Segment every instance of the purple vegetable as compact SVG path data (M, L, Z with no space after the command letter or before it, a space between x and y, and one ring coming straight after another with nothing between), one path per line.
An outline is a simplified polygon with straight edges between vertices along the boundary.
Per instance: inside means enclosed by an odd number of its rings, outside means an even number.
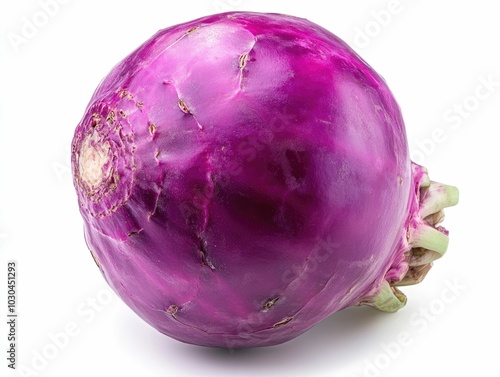
M182 341L199 345L235 348L272 345L291 340L337 310L356 305L370 305L389 313L403 307L407 299L397 287L421 282L434 260L445 254L449 233L439 225L443 217L442 208L458 203L457 188L430 181L425 168L410 162L403 120L398 106L382 78L334 34L306 20L285 15L236 12L210 16L161 30L116 66L95 91L72 142L72 168L87 245L108 283L138 315L162 333Z

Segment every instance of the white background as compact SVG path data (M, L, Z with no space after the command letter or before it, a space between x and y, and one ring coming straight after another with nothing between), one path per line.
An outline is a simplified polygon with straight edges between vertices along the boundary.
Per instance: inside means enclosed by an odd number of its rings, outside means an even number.
M490 375L497 370L498 350L494 348L500 335L495 305L500 248L496 242L499 207L495 179L498 174L500 123L500 11L493 0L457 1L405 0L345 1L289 1L212 0L202 1L132 1L62 0L48 12L40 5L48 0L1 2L0 103L0 312L2 316L0 336L0 375L67 376L198 376L389 376ZM459 206L447 210L445 225L450 231L450 248L420 285L403 289L410 299L406 307L396 314L384 314L368 308L353 308L339 312L295 340L279 346L232 352L186 345L166 337L144 323L109 290L86 248L69 167L69 149L73 132L97 84L117 62L161 28L223 10L271 11L304 17L328 29L346 41L385 78L402 108L413 158L429 168L431 179L458 186L462 192ZM7 369L6 269L8 260L18 261L18 337L17 366L32 372L24 374ZM36 29L26 29L26 22L34 23Z

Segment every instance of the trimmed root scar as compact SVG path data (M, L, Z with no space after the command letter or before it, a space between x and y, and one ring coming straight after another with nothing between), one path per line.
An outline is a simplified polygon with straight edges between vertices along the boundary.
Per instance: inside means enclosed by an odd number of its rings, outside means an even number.
M110 159L110 144L106 140L103 144L97 132L93 130L93 133L84 140L81 147L78 168L81 181L92 188L97 188L110 173L110 167L108 163Z

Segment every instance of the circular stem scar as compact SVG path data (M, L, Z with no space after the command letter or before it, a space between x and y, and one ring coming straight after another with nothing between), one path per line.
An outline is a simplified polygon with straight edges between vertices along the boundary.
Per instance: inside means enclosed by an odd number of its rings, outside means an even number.
M80 155L78 168L81 181L90 187L95 188L99 186L105 178L109 175L110 167L108 163L110 159L110 145L107 141L103 143L97 132L95 130L91 135L86 138L82 144Z

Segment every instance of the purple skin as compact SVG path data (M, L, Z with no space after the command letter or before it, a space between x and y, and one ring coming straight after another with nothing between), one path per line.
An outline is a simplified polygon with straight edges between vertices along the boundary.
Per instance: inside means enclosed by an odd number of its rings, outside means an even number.
M162 333L184 342L207 346L234 348L275 345L293 339L331 314L346 307L367 304L389 312L404 306L406 298L395 286L418 283L447 246L447 231L437 224L442 220L442 208L457 203L457 189L429 181L424 168L410 162L404 125L400 110L383 79L334 34L306 20L285 15L236 12L210 16L161 30L115 67L95 91L72 142L72 168L87 245L109 285L138 315Z

